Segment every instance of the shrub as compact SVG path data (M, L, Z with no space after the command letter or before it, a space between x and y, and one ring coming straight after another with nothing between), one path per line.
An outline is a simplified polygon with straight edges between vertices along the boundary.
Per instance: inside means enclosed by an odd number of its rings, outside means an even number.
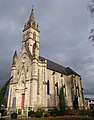
M31 110L28 112L28 117L34 117L35 112Z
M41 111L36 111L35 114L36 119L37 118L41 118L43 116L43 112Z
M85 115L85 111L87 110L79 110L79 114L80 116L84 116Z
M91 116L93 116L93 111L91 110L87 110L86 113L86 115Z
M66 115L74 115L74 110L70 109L67 109L66 111Z
M74 109L69 109L67 110L66 111L66 115L74 115L87 116L93 116L93 110L88 110L82 109L84 110Z
M8 115L7 114L7 110L4 110L3 115L4 116Z
M17 119L17 113L12 113L11 116L11 118Z
M0 112L2 116L6 116L7 114L7 110L4 109L0 109Z
M4 109L0 109L0 112L3 117Z
M94 117L94 108L92 111L92 117Z
M50 111L49 109L49 114L54 117L56 116L60 116L61 115L61 111L57 109L51 109Z
M66 115L79 115L79 109L67 109L65 112Z
M79 108L78 103L78 97L76 96L74 96L73 104L73 108L76 109L78 109Z
M44 115L44 117L49 117L51 115L47 112L45 112Z
M18 115L21 115L22 111L21 109L18 109Z
M54 109L48 109L49 116L50 114L52 117L53 112L54 114Z
M64 115L65 113L65 105L66 107L65 101L64 90L64 86L62 86L60 90L59 101L59 107L61 115Z
M79 110L79 115L84 116L93 116L93 110L88 110L90 109L86 110L85 109L83 110Z

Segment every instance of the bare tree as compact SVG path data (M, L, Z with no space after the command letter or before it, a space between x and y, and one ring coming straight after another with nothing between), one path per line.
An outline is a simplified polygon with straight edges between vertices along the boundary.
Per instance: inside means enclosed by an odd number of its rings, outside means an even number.
M94 0L91 0L88 5L88 8L90 12L91 17L92 17L94 23ZM88 39L93 43L94 46L94 26L92 29L91 27L90 35Z

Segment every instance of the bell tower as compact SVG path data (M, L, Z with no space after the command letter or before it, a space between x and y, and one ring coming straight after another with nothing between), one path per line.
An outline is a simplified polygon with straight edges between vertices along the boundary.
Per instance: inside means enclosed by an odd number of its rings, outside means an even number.
M37 107L37 93L38 77L38 68L39 52L39 36L40 30L39 32L38 24L36 22L34 13L34 9L32 7L31 15L30 13L29 20L28 19L27 23L25 23L23 33L23 34L22 49L25 45L26 46L28 47L30 52L32 56L31 72L30 87L30 92L29 90L31 98L29 102L29 103L33 110L35 107L36 105Z
M23 32L23 36L22 47L25 45L27 45L31 53L31 54L33 57L38 59L39 55L39 36L40 30L39 32L38 24L36 22L34 13L34 9L32 7L31 15L30 13L29 20L28 19L27 23L25 23Z

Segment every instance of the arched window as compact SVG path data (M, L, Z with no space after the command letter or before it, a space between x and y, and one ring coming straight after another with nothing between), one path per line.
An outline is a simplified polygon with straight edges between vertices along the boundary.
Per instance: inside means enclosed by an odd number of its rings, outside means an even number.
M34 31L33 36L33 40L36 40L36 33Z
M49 83L49 79L47 82L47 93L49 96L50 93L50 91L49 86L50 88Z
M65 83L63 86L64 91L64 95L67 96L66 89Z
M37 93L39 96L39 73L40 75L39 71L40 72L38 68L38 75L37 86Z
M32 51L34 57L36 53L36 51L38 48L36 40L35 43L33 44L33 48Z
M33 47L32 51L34 57L35 55L35 51L36 47L34 42Z
M59 95L58 92L58 82L54 85L56 86L57 94L58 95Z
M76 86L77 96L80 97L80 95L79 86Z

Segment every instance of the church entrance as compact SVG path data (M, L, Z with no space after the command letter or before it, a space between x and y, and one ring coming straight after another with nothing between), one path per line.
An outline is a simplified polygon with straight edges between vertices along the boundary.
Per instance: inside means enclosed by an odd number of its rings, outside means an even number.
M24 110L24 106L25 98L25 93L23 93L22 96L21 105L21 109Z

